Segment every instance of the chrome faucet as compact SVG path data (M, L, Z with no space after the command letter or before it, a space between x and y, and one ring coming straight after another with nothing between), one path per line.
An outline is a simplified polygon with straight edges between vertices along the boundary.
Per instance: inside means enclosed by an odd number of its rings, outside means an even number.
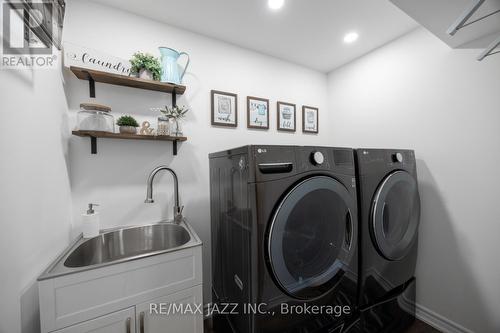
M181 222L183 218L182 213L183 207L180 207L179 203L178 180L176 173L173 170L166 166L160 166L151 171L147 181L147 194L146 198L145 203L154 203L153 196L153 182L154 178L158 172L164 170L168 171L172 174L174 181L174 198L175 202L174 211L174 222L179 223Z

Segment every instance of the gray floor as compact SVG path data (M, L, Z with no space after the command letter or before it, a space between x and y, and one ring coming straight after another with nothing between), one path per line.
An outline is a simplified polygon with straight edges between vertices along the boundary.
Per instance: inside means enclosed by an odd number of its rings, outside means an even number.
M441 331L437 330L434 328L419 320L416 320L416 322L414 324L406 333L441 333Z

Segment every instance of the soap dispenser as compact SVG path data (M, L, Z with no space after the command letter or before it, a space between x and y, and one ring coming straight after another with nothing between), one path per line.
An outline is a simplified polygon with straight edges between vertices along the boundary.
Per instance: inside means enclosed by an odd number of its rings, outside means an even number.
M88 205L88 209L85 214L82 215L83 233L83 237L86 238L90 238L95 237L99 235L99 213L94 210L94 206L100 206L97 204L89 203Z

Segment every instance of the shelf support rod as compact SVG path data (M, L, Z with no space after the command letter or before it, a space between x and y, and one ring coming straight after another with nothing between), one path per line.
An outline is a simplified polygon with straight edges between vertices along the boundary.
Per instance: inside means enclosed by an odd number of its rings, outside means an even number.
M95 90L95 81L91 75L87 72L89 84L89 94L91 98L95 98L96 97Z
M173 155L175 156L177 155L178 147L177 142L179 141L175 140L173 142Z
M171 95L172 95L172 107L175 107L176 105L176 95L175 88L174 90Z
M477 60L480 61L484 60L484 58L500 52L500 51L493 52L498 47L500 47L500 36L495 40L478 56Z
M485 1L486 0L473 0L472 3L462 14L449 28L446 32L450 35L453 36L462 28L463 28L466 23L472 16L481 6Z
M91 146L91 154L97 154L97 138L92 136L91 138L90 136Z

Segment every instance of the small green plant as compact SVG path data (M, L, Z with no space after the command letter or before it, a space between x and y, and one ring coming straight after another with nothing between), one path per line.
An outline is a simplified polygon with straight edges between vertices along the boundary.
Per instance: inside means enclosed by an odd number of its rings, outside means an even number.
M162 114L169 118L173 118L177 120L184 118L189 110L189 109L184 106L181 107L177 106L171 107L165 106L165 108L159 110Z
M136 52L130 61L132 67L131 68L132 73L138 74L143 68L151 72L154 80L160 80L161 74L161 66L160 62L157 58L150 54L146 53Z
M121 116L117 121L117 125L120 126L124 126L139 127L139 125L135 118L134 118L131 116Z

